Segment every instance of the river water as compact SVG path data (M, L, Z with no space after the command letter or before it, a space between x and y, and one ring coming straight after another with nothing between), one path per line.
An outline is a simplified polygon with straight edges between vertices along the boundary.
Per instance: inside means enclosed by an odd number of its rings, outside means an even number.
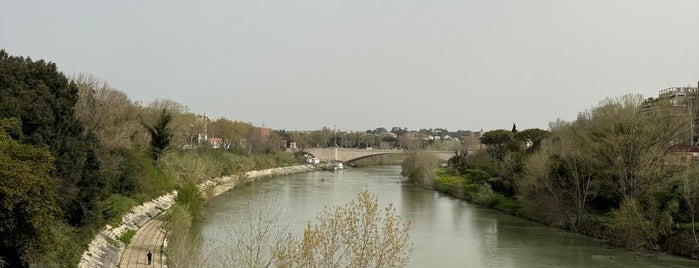
M411 233L414 249L409 267L640 267L699 267L699 262L683 258L663 255L651 257L608 247L602 242L584 236L566 232L456 199L449 196L404 183L398 166L347 169L337 172L320 171L291 175L257 182L239 187L211 200L203 211L203 220L193 229L201 234L206 251L221 249L230 241L231 226L242 221L250 207L277 207L283 210L282 221L288 224L288 231L296 235L301 235L308 221L313 221L316 215L326 206L341 205L355 199L360 191L367 189L379 197L380 208L391 202L403 218L412 221Z

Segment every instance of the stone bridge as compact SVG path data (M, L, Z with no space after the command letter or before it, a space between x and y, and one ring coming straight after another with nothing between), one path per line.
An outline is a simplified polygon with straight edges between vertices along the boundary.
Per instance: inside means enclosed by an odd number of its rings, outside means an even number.
M389 154L402 154L406 152L402 150L380 150L374 149L370 150L362 149L330 148L305 148L305 152L314 156L321 161L327 162L335 160L345 162L350 162L373 156ZM454 156L454 152L446 151L430 151L433 153L440 159L445 161Z

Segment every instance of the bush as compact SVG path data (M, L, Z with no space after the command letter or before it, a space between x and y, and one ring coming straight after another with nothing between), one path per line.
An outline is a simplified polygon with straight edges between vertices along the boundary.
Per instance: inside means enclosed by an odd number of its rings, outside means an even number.
M438 176L435 180L434 185L434 189L440 192L446 193L461 198L463 197L464 189L464 179L460 177L456 176ZM459 194L460 196L456 195Z
M168 234L168 244L167 248L168 264L174 267L199 267L195 264L198 260L198 240L190 236L188 231L192 224L193 219L190 213L182 206L175 203L167 213L164 227Z
M194 181L189 181L177 187L177 196L175 200L177 204L178 204L187 210L193 219L199 218L199 213L205 202L205 200L202 196L198 186Z
M118 225L121 221L123 216L131 210L131 209L138 204L132 199L118 194L111 194L106 200L102 201L102 205L103 209L102 213L104 218L112 225Z
M120 238L119 236L119 240L125 244L130 244L132 237L136 234L136 230L127 230Z
M494 205L496 201L496 197L494 192L491 187L488 183L483 182L483 183L478 184L477 189L477 191L471 195L471 198L473 202L486 206L490 206Z
M659 209L655 202L641 203L634 198L627 197L618 209L612 213L613 221L610 227L610 236L614 239L616 243L635 250L659 250L658 243L661 237L669 233L672 226L672 218L671 213L674 208L671 207L665 210Z
M518 202L512 197L508 197L502 194L498 193L494 194L495 200L495 208L505 211L509 213L513 213L517 211L518 210L520 206Z

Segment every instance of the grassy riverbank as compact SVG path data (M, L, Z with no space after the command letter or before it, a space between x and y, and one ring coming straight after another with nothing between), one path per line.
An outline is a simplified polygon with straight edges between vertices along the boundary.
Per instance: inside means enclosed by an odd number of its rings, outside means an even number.
M615 229L612 221L613 213L602 213L591 215L587 218L583 228L576 230L564 227L561 223L554 220L550 215L551 211L541 210L535 210L525 208L516 197L509 197L494 191L489 183L498 183L498 178L491 177L487 174L476 170L467 170L463 173L458 174L447 168L440 168L435 170L434 190L480 205L503 211L507 213L570 231L576 232L607 241L611 245L638 251L639 249L626 246L625 241L615 241L617 235L613 233ZM658 246L655 250L641 249L640 251L649 252L655 251L664 252L699 260L699 250L693 242L694 240L691 224L683 224L677 223L668 230L658 242ZM699 224L695 224L694 228L699 229ZM636 228L644 228L639 223Z

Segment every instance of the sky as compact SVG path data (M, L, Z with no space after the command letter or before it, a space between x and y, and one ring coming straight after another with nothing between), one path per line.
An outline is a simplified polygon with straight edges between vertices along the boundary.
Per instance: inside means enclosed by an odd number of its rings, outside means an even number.
M518 129L535 128L548 129L548 123L557 119L574 120L578 113L594 107L603 99L633 93L656 98L659 90L679 86L697 86L699 78L699 0L642 1L562 0L426 1L384 0L156 1L2 1L3 11L0 17L0 47L10 54L55 62L66 76L82 73L91 74L145 105L157 99L169 99L187 106L190 112L208 114L210 118L222 117L277 129L294 130L312 130L326 127L358 131L381 127L436 128L475 130L510 129L515 122Z

